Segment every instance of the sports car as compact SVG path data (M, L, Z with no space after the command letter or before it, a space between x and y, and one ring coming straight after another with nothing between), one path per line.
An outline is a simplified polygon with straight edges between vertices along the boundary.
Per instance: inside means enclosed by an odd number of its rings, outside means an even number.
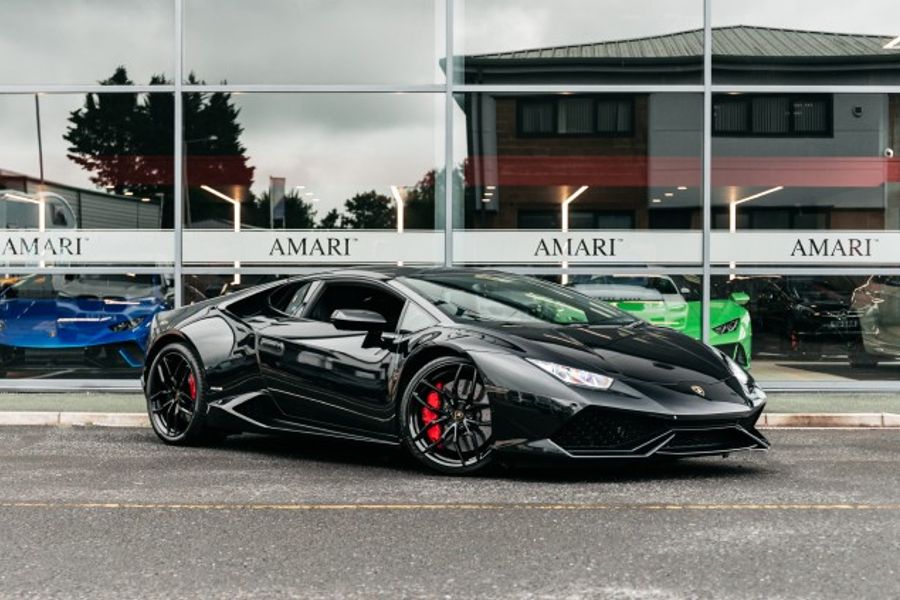
M38 366L44 370L48 364L58 367L85 367L112 368L135 371L142 367L152 317L166 306L167 285L163 276L126 274L74 274L60 275L34 274L19 280L0 292L0 371Z
M826 276L757 276L728 278L715 286L720 295L744 294L749 300L747 305L751 316L757 351L817 361L825 354L850 354L855 358L861 345L860 312L850 304L859 279L851 276Z
M724 455L735 451L768 449L769 443L754 427L767 398L749 374L726 354L670 329L653 326L610 305L549 282L501 272L457 269L394 268L367 270L337 270L282 280L156 315L142 378L150 420L157 436L168 444L197 444L242 431L308 434L402 446L417 460L440 473L461 474L482 470L501 454L573 460Z
M571 285L577 290L593 298L605 301L637 317L656 325L663 326L679 331L695 339L701 339L702 308L700 284L684 276L678 276L679 284L669 275L575 275ZM744 307L750 298L742 292L735 292L724 298L713 298L710 302L710 329L708 337L710 344L727 354L743 367L750 366L752 329L750 315Z

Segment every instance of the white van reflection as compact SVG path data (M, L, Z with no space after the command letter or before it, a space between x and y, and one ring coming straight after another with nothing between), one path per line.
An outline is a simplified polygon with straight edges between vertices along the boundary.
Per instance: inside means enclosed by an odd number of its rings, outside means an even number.
M5 189L0 191L0 229L35 229L39 230L56 229L75 229L77 225L76 215L68 201L61 196L55 193L43 191L31 194L16 190Z

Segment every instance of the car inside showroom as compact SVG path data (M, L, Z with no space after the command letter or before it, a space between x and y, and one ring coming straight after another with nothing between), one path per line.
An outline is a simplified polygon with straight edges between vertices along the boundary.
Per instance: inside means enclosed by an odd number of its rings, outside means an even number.
M681 0L631 2L621 11L591 0L391 0L318 3L269 0L264 11L234 0L101 0L87 3L12 2L4 17L12 31L41 22L40 45L29 35L4 42L19 59L0 63L0 221L3 225L0 290L0 375L5 385L28 390L58 381L86 387L137 386L154 315L282 277L338 267L378 265L487 267L543 278L719 348L771 390L900 390L900 141L900 39L880 11L829 0L803 3L797 11L778 11L778 3Z

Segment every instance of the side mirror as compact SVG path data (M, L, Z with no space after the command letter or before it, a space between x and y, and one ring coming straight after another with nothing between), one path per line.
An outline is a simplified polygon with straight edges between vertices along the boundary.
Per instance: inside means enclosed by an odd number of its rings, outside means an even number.
M381 332L387 330L387 322L383 316L373 311L356 309L338 309L333 312L330 319L333 325L339 330L373 332Z
M734 292L730 295L730 299L737 304L743 306L749 303L750 299L749 295L744 292Z

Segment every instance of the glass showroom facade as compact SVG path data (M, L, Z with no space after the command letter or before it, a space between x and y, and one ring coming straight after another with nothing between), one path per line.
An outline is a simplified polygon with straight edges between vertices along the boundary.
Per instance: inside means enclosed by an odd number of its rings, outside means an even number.
M277 277L349 265L447 265L493 267L548 278L723 349L772 389L900 389L900 158L900 5L889 0L872 0L852 8L836 0L736 1L722 0L271 0L5 0L5 17L4 61L0 65L0 218L3 226L0 291L0 376L7 387L47 386L48 382L135 385L152 315L167 308L196 302Z

